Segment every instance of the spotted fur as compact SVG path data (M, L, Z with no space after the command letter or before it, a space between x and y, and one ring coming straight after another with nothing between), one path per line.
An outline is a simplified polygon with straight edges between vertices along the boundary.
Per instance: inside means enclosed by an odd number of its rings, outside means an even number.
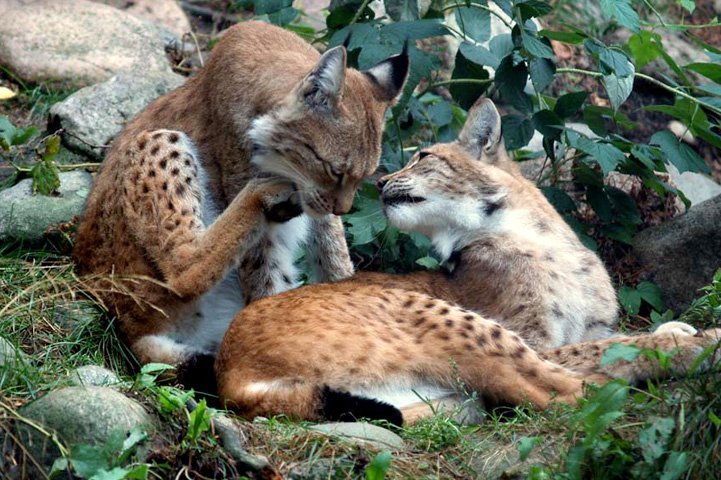
M372 273L359 274L344 282L309 286L264 299L246 308L235 318L222 343L216 365L220 397L230 407L247 416L284 414L317 421L346 408L344 418L387 413L389 421L398 422L392 410L366 408L361 398L397 408L408 422L431 412L424 400L443 405L458 405L465 388L492 400L515 403L527 400L540 409L553 400L572 403L582 395L583 381L602 382L614 377L636 382L669 374L645 357L601 367L602 352L615 342L678 352L673 361L673 373L685 373L705 348L718 342L720 331L697 332L686 324L669 324L653 334L610 338L616 321L617 306L610 280L597 255L585 248L536 187L522 178L505 152L500 136L500 118L491 101L482 101L473 108L457 142L429 147L416 154L405 168L378 181L386 214L396 227L427 234L448 263L448 273L424 272L400 276ZM332 409L323 393L329 390L357 397L357 408L346 398Z
M375 170L378 163L384 115L400 92L408 72L408 53L402 52L363 72L346 67L345 47L332 48L322 55L293 33L261 22L245 22L227 30L203 69L180 88L159 98L125 127L105 159L89 198L76 241L75 256L80 272L96 280L96 291L117 316L121 333L142 362L156 361L177 364L198 355L214 352L234 314L248 302L297 286L297 273L293 265L298 248L312 232L309 248L321 280L338 280L353 274L340 219L333 215L347 212L360 181ZM293 221L280 222L300 213Z

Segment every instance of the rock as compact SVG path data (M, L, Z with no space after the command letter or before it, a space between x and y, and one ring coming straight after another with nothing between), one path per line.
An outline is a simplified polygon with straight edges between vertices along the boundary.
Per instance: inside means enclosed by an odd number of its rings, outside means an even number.
M108 369L97 365L85 365L76 369L69 374L69 380L72 385L84 387L95 386L101 387L119 384L120 380L115 373Z
M46 230L49 226L61 223L68 222L81 213L92 183L92 178L90 174L84 171L60 172L60 187L58 196L46 196L32 193L32 183L31 179L22 180L16 185L0 192L0 240L15 239L30 241L38 241L43 239Z
M692 207L686 213L658 226L647 229L639 233L634 240L634 251L649 275L649 279L661 288L667 306L678 312L683 311L697 295L697 289L709 283L715 271L721 267L721 196L716 196Z
M479 478L494 479L527 478L531 467L535 465L543 466L549 463L553 464L553 459L558 457L559 448L567 449L565 445L557 445L562 442L560 435L550 434L543 437L540 444L535 446L528 457L522 462L520 458L519 445L516 439L509 441L488 437L473 439L477 446L476 451L480 453L469 462Z
M142 19L162 25L172 32L181 39L185 33L191 32L191 26L189 21L179 4L174 0L90 0L99 3L106 4L125 11L130 14Z
M68 330L72 330L78 326L82 328L90 323L98 321L100 313L99 309L94 302L87 300L77 300L64 303L56 303L53 310L53 321L61 327Z
M23 416L40 424L44 429L55 432L63 443L69 447L77 444L104 445L113 432L120 431L124 434L137 427L151 434L156 428L155 421L139 403L112 389L100 387L68 387L52 391L40 398L22 407L19 412ZM16 424L17 433L30 452L48 471L53 462L60 454L52 441L40 432L24 424Z
M80 85L93 84L107 79L117 73L130 71L139 74L172 71L164 50L165 45L177 41L173 33L162 27L111 7L84 0L38 0L4 11L0 26L0 64L7 67L24 80L34 82L67 82Z
M216 413L212 420L214 429L220 440L223 449L239 464L246 470L256 472L273 471L270 462L264 457L258 456L250 454L245 448L247 439L239 424L229 417L221 413Z
M102 83L81 89L50 109L49 130L63 129L63 142L72 149L83 153L100 160L105 150L97 147L107 145L122 129L124 125L156 98L184 84L185 77L168 71L149 75L134 74L130 73L117 75Z
M385 449L402 450L406 447L404 441L396 434L384 428L364 422L337 422L335 423L328 423L318 424L310 427L310 430L330 436L339 438L361 444L373 446L378 449Z
M673 164L667 164L666 166L674 185L683 192L694 206L716 196L721 195L721 186L708 176L694 172L687 172L679 173L679 171Z

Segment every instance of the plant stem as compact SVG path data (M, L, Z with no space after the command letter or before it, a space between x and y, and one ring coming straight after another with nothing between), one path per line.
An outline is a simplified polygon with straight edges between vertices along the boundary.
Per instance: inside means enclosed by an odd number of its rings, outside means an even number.
M365 9L367 7L371 0L364 0L360 7L359 8L355 13L349 24L350 25L352 25L356 23Z
M455 84L478 84L485 85L493 83L494 80L489 78L490 79L453 79L431 83L422 91L416 95L416 98L421 98L425 94L432 89L437 87Z

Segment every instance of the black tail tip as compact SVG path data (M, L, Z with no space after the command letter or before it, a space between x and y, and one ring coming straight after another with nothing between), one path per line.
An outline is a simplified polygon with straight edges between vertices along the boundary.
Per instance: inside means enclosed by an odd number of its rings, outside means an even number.
M186 389L192 389L201 394L213 395L217 395L218 387L214 368L215 356L207 353L195 353L183 363L177 367L176 374L177 381Z
M332 389L326 386L321 390L320 409L320 416L324 419L331 421L339 421L354 422L361 419L378 420L383 420L400 428L403 423L402 413L395 407L389 404L373 399L353 395L347 392Z

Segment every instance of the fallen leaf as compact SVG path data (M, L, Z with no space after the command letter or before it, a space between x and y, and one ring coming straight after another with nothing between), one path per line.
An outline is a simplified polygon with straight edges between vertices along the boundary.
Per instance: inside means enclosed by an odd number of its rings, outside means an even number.
M10 89L9 88L0 86L0 101L10 99L16 96L17 94Z

